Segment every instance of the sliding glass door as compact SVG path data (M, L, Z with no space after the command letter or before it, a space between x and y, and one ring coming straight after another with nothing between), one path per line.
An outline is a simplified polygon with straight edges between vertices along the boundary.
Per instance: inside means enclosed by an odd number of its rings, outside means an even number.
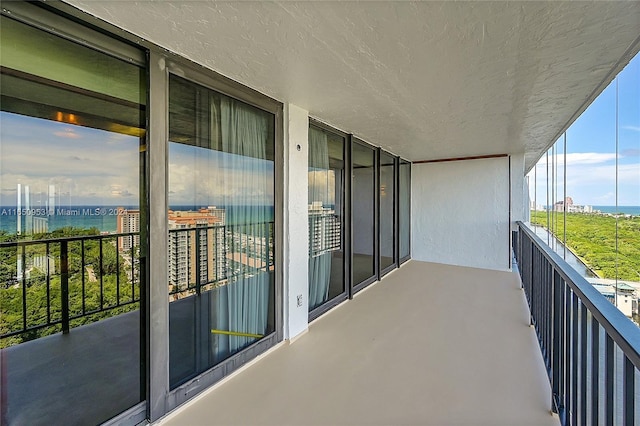
M380 211L379 221L380 231L379 235L380 253L380 274L381 276L395 267L397 258L396 239L396 232L395 230L397 218L396 209L396 158L386 152L380 151L380 172L379 195Z
M326 303L342 296L340 300L346 299L344 251L344 210L345 164L344 159L345 137L317 126L310 126L309 131L308 211L309 225L309 312L321 310Z
M355 291L376 280L377 276L376 247L376 233L377 229L376 222L376 189L377 185L376 178L376 150L365 143L353 140L352 145L352 266L352 285Z
M275 332L275 264L274 260L275 160L275 115L180 77L171 75L169 79L169 164L168 219L169 265L167 278L169 305L169 361L170 387L174 388Z
M140 334L144 327L144 268L146 252L145 213L146 72L143 52L26 3L18 2L5 6L16 15L30 15L30 25L3 15L1 19L0 206L0 349L2 423L32 425L102 423L145 400L145 356ZM48 31L53 27L64 28L64 38Z

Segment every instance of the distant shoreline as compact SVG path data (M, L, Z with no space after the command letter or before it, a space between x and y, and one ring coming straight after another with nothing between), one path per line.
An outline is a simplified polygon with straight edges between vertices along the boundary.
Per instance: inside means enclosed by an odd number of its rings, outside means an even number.
M640 216L640 206L604 206L592 205L593 211L592 213L576 213L579 214L598 214L598 212L604 214L622 214L636 216ZM553 206L548 206L549 211L553 211ZM554 213L562 213L562 211L558 211ZM539 206L544 209L546 206ZM546 210L536 210L539 211L548 211Z

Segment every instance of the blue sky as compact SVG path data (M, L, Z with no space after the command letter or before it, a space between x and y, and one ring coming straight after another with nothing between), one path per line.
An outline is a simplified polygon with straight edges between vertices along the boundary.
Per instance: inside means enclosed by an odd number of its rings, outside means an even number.
M56 207L85 205L124 206L135 206L139 204L139 138L122 134L4 112L0 112L0 206L17 206L17 184L22 184L23 208L25 207L24 188L29 185L30 208L46 208L49 185L55 185ZM174 143L169 143L169 205L192 205L197 206L243 204L267 205L273 203L273 162Z
M566 133L567 143L567 196L571 196L575 204L590 205L616 205L616 128L618 144L618 206L640 206L640 56L637 55L623 70L617 77L618 107L618 118L616 123L616 81L614 80L572 125ZM543 155L536 168L537 178L537 205L546 205L547 156ZM563 199L563 166L564 162L563 137L556 144L557 183L556 202ZM530 198L534 199L533 176L533 169L530 175ZM550 168L553 160L551 153L549 153Z
M139 139L132 136L4 112L0 112L0 206L16 206L17 184L29 185L31 208L44 208L48 200L48 185L55 185L56 206L83 205L118 205L129 206L138 205L139 183Z

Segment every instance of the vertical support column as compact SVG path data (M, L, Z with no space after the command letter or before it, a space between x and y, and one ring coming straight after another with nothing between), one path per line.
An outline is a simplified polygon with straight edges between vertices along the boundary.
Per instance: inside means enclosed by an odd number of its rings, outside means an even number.
M525 181L525 166L524 153L509 155L509 175L510 181L509 187L510 231L518 231L518 221L527 221L529 205L528 188ZM509 267L511 267L511 258L510 261Z
M149 246L147 255L148 263L146 286L147 296L146 303L148 315L146 343L147 363L147 396L148 406L147 417L153 423L167 412L167 397L169 389L169 304L167 278L168 274L167 178L166 167L167 162L168 102L168 75L164 57L151 51L149 63L149 123L147 145L149 224Z
M285 104L284 109L284 228L284 257L283 281L284 289L284 338L289 340L306 331L308 327L309 296L308 267L308 138L309 123L308 118L308 112L292 104Z
M60 246L60 259L61 281L61 310L62 330L63 334L68 334L70 329L69 320L69 284L68 261L68 245L67 241L61 241Z

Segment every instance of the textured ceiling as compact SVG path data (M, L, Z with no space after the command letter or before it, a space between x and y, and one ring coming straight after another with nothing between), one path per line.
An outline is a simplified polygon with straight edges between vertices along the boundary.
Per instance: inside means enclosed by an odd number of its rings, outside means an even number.
M526 152L527 169L565 127L616 74L640 47L640 3L636 2L318 2L314 1L276 2L149 1L136 2L68 0L70 4L283 102L290 102L308 110L312 116L413 161L454 157Z

